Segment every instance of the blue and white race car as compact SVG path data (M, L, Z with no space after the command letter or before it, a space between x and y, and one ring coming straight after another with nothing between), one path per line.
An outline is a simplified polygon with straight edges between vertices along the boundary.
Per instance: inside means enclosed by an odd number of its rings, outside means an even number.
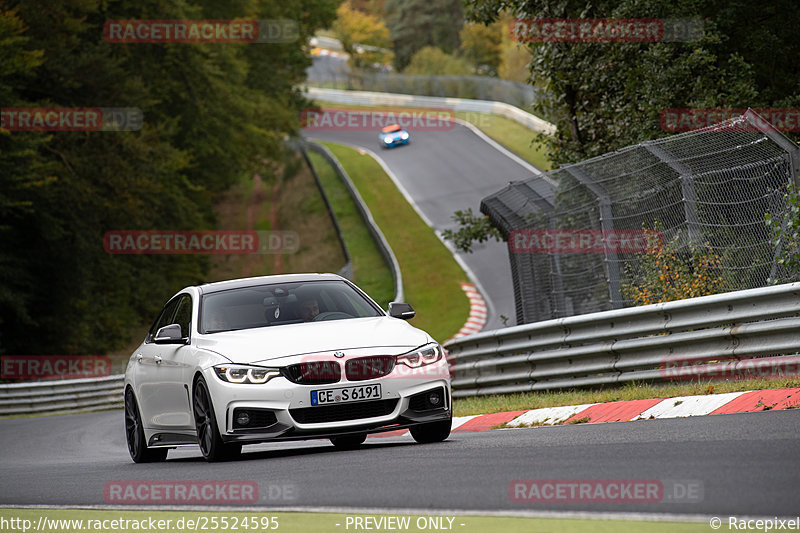
M395 124L383 127L379 135L379 141L381 145L386 148L409 143L409 133L403 129L399 125Z

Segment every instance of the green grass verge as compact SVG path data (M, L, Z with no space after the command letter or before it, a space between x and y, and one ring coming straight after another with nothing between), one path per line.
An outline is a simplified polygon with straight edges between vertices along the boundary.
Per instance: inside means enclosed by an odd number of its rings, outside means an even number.
M374 299L385 309L394 296L394 288L391 270L386 263L359 212L346 187L338 177L333 168L321 155L309 151L308 155L328 198L336 217L353 264L354 282Z
M502 116L470 112L457 112L455 116L472 124L498 143L535 167L543 171L551 169L552 165L548 158L549 154L545 144L536 140L537 133L514 121Z
M19 532L35 530L42 518L42 530L54 533L70 533L82 531L113 531L122 533L148 531L184 533L188 531L225 531L245 533L275 531L286 533L328 533L340 531L362 531L366 529L377 531L425 531L440 530L434 525L464 533L481 533L488 532L521 533L556 531L564 533L608 533L625 532L648 533L686 533L709 530L708 522L693 523L604 520L467 516L434 514L426 515L390 515L397 518L408 517L407 527L400 528L395 522L393 528L386 527L386 522L378 522L384 515L346 514L342 513L264 512L253 513L239 512L148 511L61 509L16 509L0 508L0 517L20 526L10 528ZM370 518L369 528L355 520ZM241 528L244 521L259 527ZM212 527L215 522L219 527Z
M761 379L718 381L699 381L661 384L647 383L630 383L623 386L589 390L569 390L561 391L520 393L454 399L454 415L462 416L542 408L628 400L634 400L723 393L743 391L800 387L800 378L783 378L781 379Z
M332 151L350 176L396 255L402 274L406 301L414 307L417 315L410 323L426 331L441 343L456 333L463 325L469 314L469 302L458 282L467 282L466 275L456 262L451 253L438 238L433 231L417 214L379 164L369 155L348 147L331 143L323 143Z

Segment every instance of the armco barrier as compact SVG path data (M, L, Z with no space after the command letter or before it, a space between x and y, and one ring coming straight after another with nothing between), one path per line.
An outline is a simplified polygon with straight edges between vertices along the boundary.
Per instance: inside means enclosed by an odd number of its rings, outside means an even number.
M123 407L123 391L124 375L117 375L103 378L53 381L10 384L0 384L0 416L59 412L68 413L116 408ZM347 188L392 272L395 288L394 301L402 302L404 297L402 277L397 260L392 250L351 180L336 158L323 145L302 141L302 148L318 152L330 163ZM347 277L346 272L339 272ZM348 266L352 265L348 259Z
M310 98L332 103L347 105L376 106L387 106L450 109L458 111L494 114L508 118L534 131L551 135L555 133L556 127L552 124L538 117L511 105L499 102L453 98L417 96L400 94L315 88L308 88L305 95Z
M5 384L0 384L0 416L64 412L76 412L117 408L123 406L123 375L115 375L107 377Z
M388 242L372 216L371 212L347 173L333 154L323 145L311 142L305 142L304 147L321 155L333 168L346 187L378 247L392 273L395 289L394 302L404 302L404 296L402 276L397 259Z
M337 218L317 172L307 154L305 142L295 143L294 142L289 144L294 146L300 151L307 166L310 171L319 191L333 224L347 263L336 273L352 281L354 276L352 261Z
M452 363L454 396L459 397L641 381L665 381L686 379L692 376L735 376L744 370L752 370L751 375L799 375L798 357L790 356L800 350L800 283L786 284L650 305L562 318L480 333L452 340L445 345Z
M737 377L742 372L752 375L800 375L800 357L794 354L800 351L800 283L787 284L552 320L475 334L452 340L445 344L452 362L454 397L460 397L641 381L666 381L705 376ZM99 378L0 385L0 415L31 414L47 412L72 412L120 407L123 403L122 390L124 375Z

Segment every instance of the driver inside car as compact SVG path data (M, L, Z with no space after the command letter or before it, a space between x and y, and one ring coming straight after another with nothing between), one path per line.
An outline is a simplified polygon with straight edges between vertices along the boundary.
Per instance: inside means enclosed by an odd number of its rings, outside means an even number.
M314 298L308 298L301 301L299 312L300 317L306 322L312 321L319 313L319 306L317 300Z

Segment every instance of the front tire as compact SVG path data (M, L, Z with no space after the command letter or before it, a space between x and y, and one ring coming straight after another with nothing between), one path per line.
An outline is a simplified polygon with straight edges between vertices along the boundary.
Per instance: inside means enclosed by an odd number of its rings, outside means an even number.
M366 433L361 434L339 436L330 438L333 445L337 448L344 450L351 450L359 448L361 444L365 441L367 437Z
M130 455L135 463L161 462L166 460L168 452L168 448L148 448L146 443L140 414L133 390L129 386L126 390L124 398L125 426L126 438Z
M228 444L222 441L218 428L211 397L204 379L200 376L194 385L193 404L193 410L199 447L204 458L210 462L224 461L238 458L241 452L241 444Z
M448 438L450 434L452 425L452 416L446 420L422 424L410 427L410 432L413 438L419 443L430 443L441 442Z

